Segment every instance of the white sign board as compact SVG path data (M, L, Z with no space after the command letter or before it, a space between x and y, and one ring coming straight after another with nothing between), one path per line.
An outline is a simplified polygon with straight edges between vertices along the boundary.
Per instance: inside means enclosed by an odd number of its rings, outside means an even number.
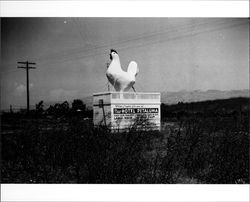
M104 92L102 93L94 94L93 99L93 122L95 126L104 125L112 129L126 129L135 126L140 129L153 129L160 130L160 93L123 93L123 94L115 92Z
M111 121L113 128L123 128L131 126L135 122L138 117L142 118L143 117L145 121L149 122L148 123L148 127L150 127L150 125L155 127L155 126L159 127L160 125L160 106L158 105L149 105L145 104L137 105L124 105L121 104L117 105L111 105Z

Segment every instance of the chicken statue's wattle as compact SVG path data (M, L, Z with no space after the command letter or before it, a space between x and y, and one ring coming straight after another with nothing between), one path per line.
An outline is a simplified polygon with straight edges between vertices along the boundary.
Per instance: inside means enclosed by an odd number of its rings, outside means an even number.
M119 56L115 50L111 49L110 54L111 63L110 64L106 72L106 75L109 81L113 86L116 91L121 92L127 91L131 88L135 91L134 87L133 86L135 83L135 78L139 71L138 66L137 68L137 63L133 61L130 62L127 69L127 72L123 71L121 67Z

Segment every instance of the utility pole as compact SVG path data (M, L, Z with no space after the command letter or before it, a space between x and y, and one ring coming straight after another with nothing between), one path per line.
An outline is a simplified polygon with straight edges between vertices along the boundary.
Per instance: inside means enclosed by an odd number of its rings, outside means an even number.
M23 64L26 66L18 66L17 68L27 69L26 70L26 81L27 97L27 114L29 114L29 69L36 69L36 67L30 66L28 65L36 65L36 63L25 61L27 62L16 62L19 64Z

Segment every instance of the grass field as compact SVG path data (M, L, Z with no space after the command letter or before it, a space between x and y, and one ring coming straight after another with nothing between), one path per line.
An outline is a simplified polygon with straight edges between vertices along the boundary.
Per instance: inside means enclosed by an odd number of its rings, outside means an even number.
M232 100L215 101L192 104L179 103L178 105L162 105L162 132L152 131L140 131L132 130L122 133L112 133L104 128L93 128L91 120L84 120L79 117L50 118L44 117L28 118L15 114L3 114L1 121L1 146L2 150L1 163L1 183L8 183L139 183L199 183L234 184L249 183L249 144L250 140L249 129L249 98Z

